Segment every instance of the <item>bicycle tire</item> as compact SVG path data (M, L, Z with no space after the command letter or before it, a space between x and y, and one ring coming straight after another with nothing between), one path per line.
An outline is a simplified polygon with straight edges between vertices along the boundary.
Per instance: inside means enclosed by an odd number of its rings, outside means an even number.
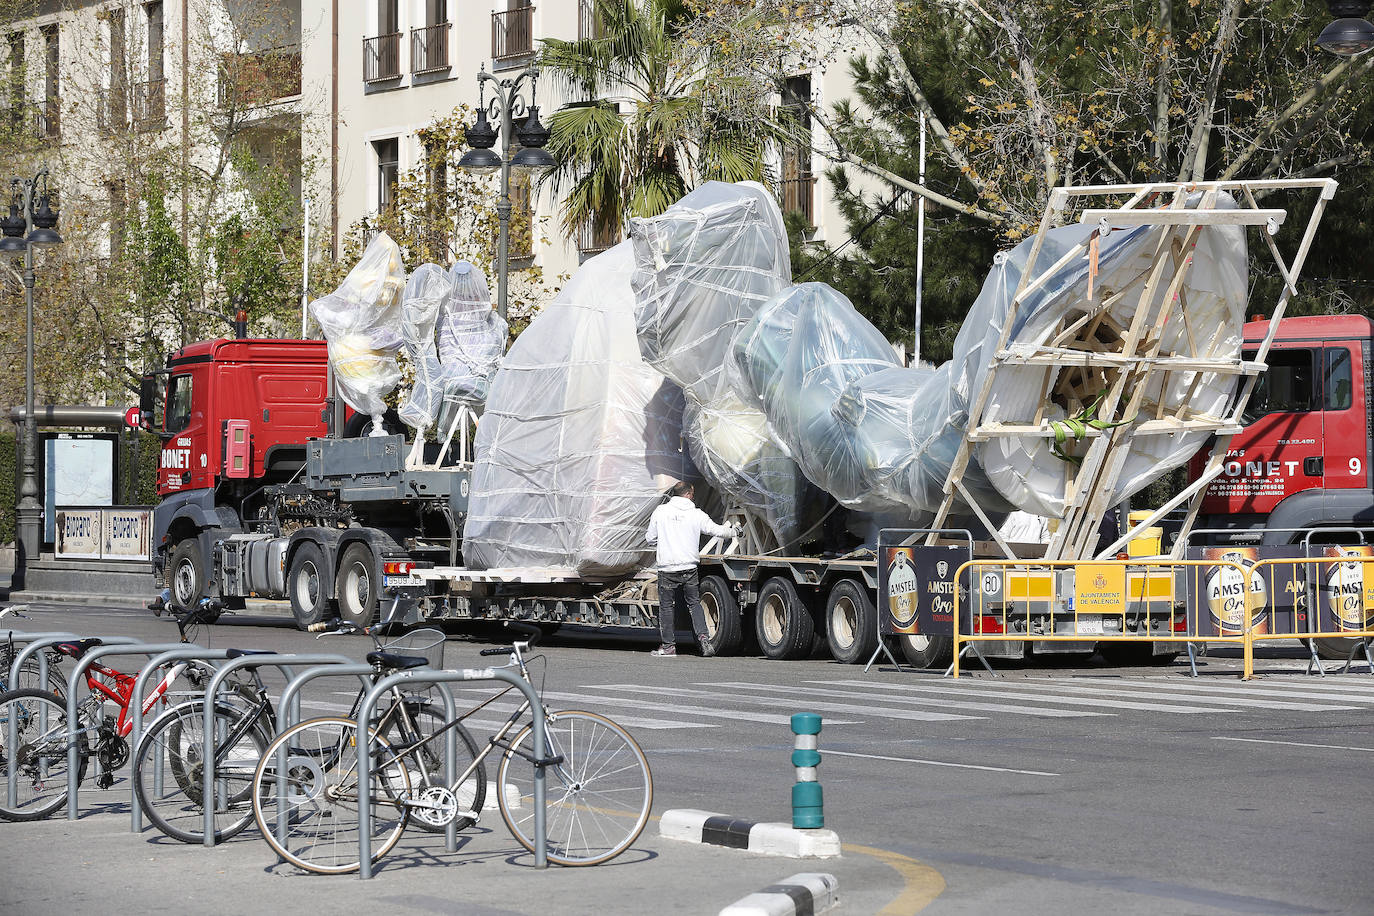
M10 671L15 655L7 646L0 649L0 692L15 689L37 689L44 690L60 698L65 698L67 685L58 665L48 662L46 683L42 678L40 660L34 654L27 658L22 666L14 683L8 684Z
M254 775L259 789L253 793L253 814L266 842L284 860L304 870L322 874L345 874L359 870L356 721L331 715L309 720L286 729L266 749ZM372 771L372 858L375 863L394 847L409 820L409 810L403 802L410 790L407 770L393 758L390 744L380 736L373 739L380 745L379 764ZM284 790L278 790L277 757L280 752L285 757ZM276 833L280 817L282 833Z
M66 705L47 691L34 688L24 688L0 693L0 818L11 821L32 821L46 818L65 805L68 793L68 752L72 739L69 733ZM10 726L15 728L15 746L20 750L14 762L17 772L15 801L10 805L7 776L11 753ZM77 785L84 779L89 757L88 742L82 732L75 737L78 750Z
M645 754L628 732L610 719L594 713L572 710L547 713L547 731L550 755L563 755L563 762L546 768L546 832L548 861L567 866L588 866L607 862L627 850L645 828L652 803L653 789L651 774ZM502 756L497 777L498 803L502 817L515 839L528 850L534 851L533 766L519 753L533 754L533 724L524 727Z
M414 739L402 734L402 721L398 715L388 720L385 736L395 747L404 747L421 738L435 734L447 723L444 715L431 705L407 706L419 733ZM424 771L410 763L406 764L412 790L425 788L424 773L429 773L431 783L449 785L443 778L442 759L445 738L441 737L410 753L424 755ZM459 810L481 812L486 799L487 781L485 766L479 763L471 775L453 790ZM478 756L477 744L469 731L460 724L455 726L457 756L454 762L454 777L461 776ZM430 824L412 810L411 824L426 832L443 834L447 827ZM458 831L469 829L478 822L474 817L458 817L455 822ZM401 759L408 760L411 754L403 754Z
M137 802L149 821L166 835L183 843L196 844L204 840L204 812L202 756L204 731L204 700L192 700L165 711L147 728L135 752L132 774ZM227 749L221 746L216 771L216 791L215 842L233 838L254 820L251 799L257 767L272 737L259 716ZM214 718L216 733L223 739L243 722L244 711L219 703Z

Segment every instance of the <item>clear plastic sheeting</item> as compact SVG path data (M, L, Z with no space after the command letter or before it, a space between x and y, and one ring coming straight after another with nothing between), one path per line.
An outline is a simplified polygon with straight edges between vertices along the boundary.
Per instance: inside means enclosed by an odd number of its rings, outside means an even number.
M645 533L650 515L671 483L691 475L681 447L682 393L642 359L635 331L634 296L629 283L635 262L628 242L585 262L571 281L517 339L494 376L477 437L471 501L465 529L464 560L469 568L546 567L572 568L584 576L614 575L632 571L653 561Z
M413 370L414 380L408 396L398 411L400 418L414 430L416 438L423 438L427 428L434 423L443 400L442 368L435 346L435 331L441 307L451 294L452 284L447 271L435 264L423 264L412 273L403 293L401 311L404 348Z
M632 220L631 233L636 267L633 283L636 302L634 318L641 348L647 362L683 389L689 408L687 431L690 450L706 481L766 520L780 546L792 546L804 531L802 513L827 500L808 485L784 447L772 439L759 406L742 402L724 373L735 336L764 303L791 283L790 258L782 215L771 195L760 184L706 182L656 218Z
M485 276L480 268L466 261L458 261L450 269L451 296L445 301L438 322L438 349L443 371L444 398L449 408L460 403L479 413L487 396L489 386L504 353L508 334L508 323L494 311Z
M379 233L368 246L359 262L334 292L310 303L310 314L324 331L339 393L354 410L373 417L373 435L385 435L382 420L386 407L383 399L394 390L401 375L396 355L404 342L401 335L400 294L407 281L399 247L386 233Z

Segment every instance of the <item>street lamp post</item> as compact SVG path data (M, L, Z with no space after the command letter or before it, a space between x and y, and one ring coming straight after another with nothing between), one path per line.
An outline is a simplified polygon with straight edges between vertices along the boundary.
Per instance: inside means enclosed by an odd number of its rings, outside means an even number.
M555 159L543 148L549 138L549 132L538 119L538 107L535 100L539 66L532 64L513 77L498 78L482 69L478 72L479 100L477 120L465 129L465 138L470 148L459 161L459 167L477 174L491 174L499 170L501 182L497 211L499 228L497 262L498 283L497 311L504 320L507 316L507 290L509 243L509 225L512 206L510 198L510 174L512 169L538 172L555 165ZM488 105L485 100L486 83L491 83L493 97ZM499 155L492 150L499 136L502 142L502 151ZM512 156L512 139L518 140L521 148ZM529 101L525 101L523 91L528 87ZM493 127L490 120L499 121L499 128Z
M1365 53L1374 47L1374 25L1364 18L1368 13L1371 5L1370 0L1327 0L1328 10L1336 19L1326 26L1316 42L1318 46L1337 56L1350 57Z
M34 371L33 293L35 282L33 249L60 244L62 240L56 229L59 214L51 205L47 167L43 167L32 179L12 179L8 214L0 222L0 255L23 256L22 282L24 287L26 323L25 404L21 486L17 506L17 530L23 564L16 563L16 570L26 570L27 564L40 554L42 541L42 506L39 501L36 468L37 423L35 414Z

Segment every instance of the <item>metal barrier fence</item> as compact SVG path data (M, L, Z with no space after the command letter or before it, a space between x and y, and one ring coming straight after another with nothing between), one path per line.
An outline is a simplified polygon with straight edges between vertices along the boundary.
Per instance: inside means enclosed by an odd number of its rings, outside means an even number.
M1316 653L1315 639L1351 638L1357 640L1346 662L1346 670L1361 650L1374 675L1374 657L1370 655L1369 640L1374 637L1374 574L1374 549L1333 547L1331 556L1260 559L1249 568L1252 584L1247 594L1254 594L1253 582L1266 581L1268 595L1294 595L1294 609L1291 615L1280 614L1278 600L1267 601L1262 616L1258 616L1246 630L1245 679L1253 676L1253 647L1256 642L1295 638L1307 640L1309 652L1308 673L1314 668L1325 674ZM1315 569L1315 577L1305 574L1309 568ZM1290 627L1283 627L1285 620L1293 621Z

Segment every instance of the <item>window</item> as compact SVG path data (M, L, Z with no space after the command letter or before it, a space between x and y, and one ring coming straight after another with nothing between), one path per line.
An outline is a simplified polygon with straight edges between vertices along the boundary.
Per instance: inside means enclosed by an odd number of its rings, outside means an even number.
M448 34L450 27L447 11L447 0L425 0L425 21L423 27L411 30L412 40L412 71L417 74L438 72L449 68Z
M783 85L782 108L796 137L781 150L781 174L782 208L784 212L800 212L806 219L808 225L814 226L814 209L813 204L815 179L811 169L811 129L809 105L811 101L811 80L808 74L788 78Z
M147 74L149 82L161 82L164 78L164 26L163 3L159 1L148 3L144 7L147 19Z
M399 5L398 0L377 0L377 12L378 34L387 35L400 32L399 15Z
M188 375L172 376L168 389L165 432L176 433L184 430L190 425L192 410L192 377Z
M378 212L385 210L393 201L398 181L399 167L399 141L397 137L373 142L378 168Z
M22 122L24 115L25 85L25 37L23 32L15 32L8 35L9 55L8 86L8 100L11 129L18 129Z
M1352 405L1352 369L1350 351L1344 347L1324 349L1324 377L1325 409L1329 411L1348 410Z
M1313 411L1321 403L1316 388L1316 351L1311 349L1271 349L1268 355L1268 371L1261 376L1243 417L1243 422L1248 425L1266 414L1284 412L1289 413ZM1244 358L1253 360L1256 354L1249 350Z
M493 65L497 67L511 67L523 62L524 58L533 53L532 7L529 0L507 0L507 10L493 13L492 26L492 49Z
M398 0L377 0L376 12L377 20L377 33L375 37L364 38L364 82L371 82L395 79L401 75L400 53L401 43L399 8Z
M127 215L123 182L118 179L106 182L107 201L109 213L109 256L112 261L118 260L122 255L126 238Z
M59 87L60 50L58 25L48 25L42 29L45 47L45 77L44 104L38 115L39 137L58 137L60 108Z

